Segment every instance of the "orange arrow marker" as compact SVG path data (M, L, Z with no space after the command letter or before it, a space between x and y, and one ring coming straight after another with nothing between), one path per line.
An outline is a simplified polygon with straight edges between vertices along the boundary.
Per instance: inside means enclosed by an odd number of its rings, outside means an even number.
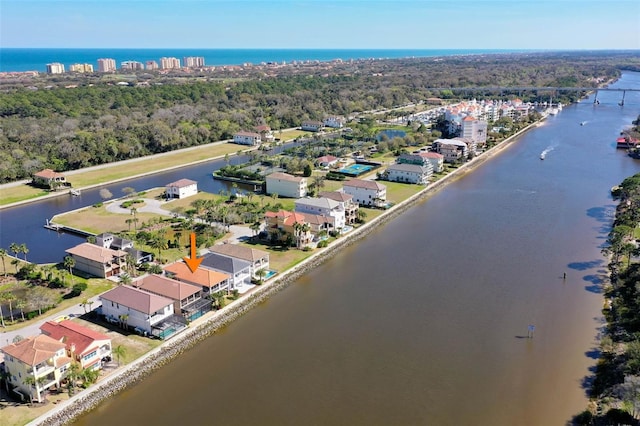
M190 235L190 257L184 257L183 259L193 274L195 272L202 261L202 258L197 258L196 247L196 235L193 231Z

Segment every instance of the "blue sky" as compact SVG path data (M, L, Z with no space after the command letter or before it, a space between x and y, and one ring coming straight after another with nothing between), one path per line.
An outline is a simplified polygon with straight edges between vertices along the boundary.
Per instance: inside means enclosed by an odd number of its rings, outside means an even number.
M96 0L0 0L0 47L50 47L87 48L116 47L127 48L301 48L480 49L640 49L640 1L633 0L400 0Z

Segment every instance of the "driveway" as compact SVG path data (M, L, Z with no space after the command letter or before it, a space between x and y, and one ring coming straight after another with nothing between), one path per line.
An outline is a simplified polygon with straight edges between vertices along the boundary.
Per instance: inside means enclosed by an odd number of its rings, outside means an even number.
M52 321L66 316L70 318L79 317L85 314L85 308L78 303L54 314L44 316L36 321L28 325L18 329L10 331L6 331L2 330L0 333L0 347L13 343L13 339L18 336L20 336L24 338L41 334L39 327L46 321ZM98 295L89 299L90 302L94 302L87 309L95 310L102 304L98 299ZM3 362L3 357L0 353L0 362Z
M145 205L139 208L135 208L137 212L145 212L157 214L165 216L171 216L174 214L170 211L162 208L162 205L166 202L153 199L143 198ZM115 200L106 205L106 210L111 213L131 215L131 208L122 208L121 206L122 200Z

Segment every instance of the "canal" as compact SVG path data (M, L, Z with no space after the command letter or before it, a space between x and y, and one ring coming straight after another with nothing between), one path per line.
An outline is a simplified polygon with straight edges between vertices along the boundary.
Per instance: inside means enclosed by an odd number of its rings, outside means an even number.
M45 229L44 226L49 219L58 214L94 204L103 201L99 194L101 189L106 188L116 197L124 196L123 188L131 187L138 191L159 187L163 187L169 183L185 178L198 181L198 190L216 194L223 190L230 190L232 184L213 179L212 172L225 165L223 158L177 169L162 172L82 191L80 196L63 195L10 208L0 209L0 246L8 250L11 243L26 244L29 250L28 261L36 263L54 263L61 262L65 255L65 250L87 240L82 237L66 233L61 233ZM245 154L240 156L230 156L229 164L240 164L249 160ZM279 152L296 144L291 143L274 148L273 152Z
M628 92L625 107L618 106L618 93L599 93L600 105L594 106L591 99L565 108L492 160L454 182L304 276L294 284L133 387L115 396L75 422L79 425L145 424L236 425L562 425L587 405L585 382L597 360L597 331L601 326L602 286L607 264L600 251L612 222L615 204L610 197L610 188L640 170L640 163L614 147L617 135L640 113L640 96ZM640 88L640 73L626 73L615 86ZM534 338L528 338L528 325L535 325Z

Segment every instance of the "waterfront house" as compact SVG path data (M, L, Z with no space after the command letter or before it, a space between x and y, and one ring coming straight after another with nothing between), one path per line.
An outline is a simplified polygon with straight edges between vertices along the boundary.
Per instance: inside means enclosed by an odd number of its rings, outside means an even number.
M303 122L301 126L301 130L315 132L319 131L323 127L323 123L319 121L308 120Z
M220 255L238 259L251 263L251 273L253 277L257 277L256 272L259 270L263 270L268 271L269 267L269 253L267 252L249 247L236 244L225 243L223 244L218 244L209 248L209 251Z
M132 286L146 291L150 293L170 299L174 301L174 313L180 313L189 320L194 320L210 310L211 302L202 299L203 287L175 280L165 276L151 274L140 278L132 282Z
M259 133L244 131L240 131L235 133L233 137L233 143L244 145L255 146L260 145L262 141L261 138L261 134Z
M444 169L444 156L435 152L431 152L424 150L420 150L414 152L410 154L402 154L398 157L397 162L399 164L413 164L423 166L430 164L433 170L433 172L438 173L442 172Z
M343 191L348 194L352 195L354 201L358 203L360 206L375 207L382 208L386 206L386 186L378 182L372 180L352 179L343 183Z
M426 163L428 164L423 166L412 164L395 164L388 166L384 174L386 180L393 182L409 183L414 184L427 184L429 179L433 173L433 169L430 163Z
M251 277L252 265L250 262L235 258L222 255L217 253L209 252L202 257L200 268L207 269L225 274L229 276L229 290L239 290L243 291L247 289L247 286L251 286Z
M23 396L24 400L43 402L44 392L54 386L59 387L62 379L66 376L66 372L72 361L66 354L66 345L48 336L42 335L28 337L15 343L0 348L4 357L5 371L7 375L8 384L13 387L15 392Z
M97 235L96 236L96 244L104 248L108 248L114 250L120 250L124 251L128 248L133 248L133 241L116 236L110 233L102 233Z
M344 192L338 191L324 191L319 193L319 197L329 198L341 204L343 209L345 213L345 223L348 225L353 224L357 221L359 206L359 204L353 200L353 196Z
M334 128L342 128L344 125L345 119L341 117L335 116L328 116L330 117L326 117L323 121L323 125L327 127Z
M110 322L118 322L127 328L133 328L141 334L149 334L163 338L167 337L166 331L169 327L173 332L178 331L180 325L173 321L174 313L174 301L168 298L156 295L147 291L126 285L120 285L100 295L99 298L102 304L101 313Z
M436 139L432 145L432 150L444 156L444 162L451 163L463 162L468 156L468 151L466 143L455 139Z
M114 250L86 242L88 243L82 243L65 251L75 260L74 270L102 278L105 278L118 275L126 267L126 260L127 252L120 250Z
M338 232L346 225L345 213L343 205L340 203L331 199L322 197L320 198L313 198L305 197L295 201L295 212L323 216L327 217L327 223L330 223L330 230L337 230Z
M69 320L64 320L59 322L52 321L48 321L41 325L40 329L42 333L64 344L65 344L66 355L78 362L82 369L101 369L103 360L109 360L112 354L112 345L110 337L102 333L98 332Z
M179 261L165 267L164 270L166 276L176 280L188 283L202 287L204 296L223 291L228 291L231 280L231 275L224 273L200 267L198 267L193 273L183 261Z
M320 167L330 167L334 166L338 163L339 159L339 158L330 155L326 155L320 157L316 159L316 164Z
M51 169L45 169L34 174L32 180L33 185L50 189L57 189L60 187L69 187L70 185L66 180L66 178L64 174L56 172Z
M197 182L189 179L181 179L167 185L165 190L167 199L173 198L182 199L197 194L198 192Z
M275 172L266 176L266 190L267 194L276 194L281 197L296 198L304 197L307 192L307 179L303 177L299 177L280 172Z
M282 210L276 212L266 211L265 218L266 225L265 229L268 234L271 241L283 243L290 237L292 242L299 248L303 248L311 244L313 237L310 226L306 221L304 213L293 212Z
M255 128L256 132L260 134L262 140L269 142L271 142L275 140L275 138L272 132L272 129L267 125L260 125Z

